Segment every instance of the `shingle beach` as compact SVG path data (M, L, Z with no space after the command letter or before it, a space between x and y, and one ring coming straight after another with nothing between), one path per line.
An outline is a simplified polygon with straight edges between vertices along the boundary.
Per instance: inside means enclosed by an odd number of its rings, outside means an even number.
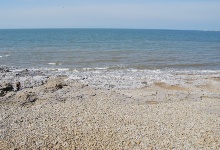
M95 71L66 75L37 70L19 69L21 70L3 66L0 70L0 90L1 94L0 99L0 149L80 149L146 149L150 150L159 149L220 149L220 73L197 74L199 73L189 74L177 73L164 76L153 77L147 74L144 79L140 73L132 72L137 76L131 76L131 74L121 74L113 78L112 73L107 71L101 74L99 74ZM14 91L16 82L21 82L21 89L18 91Z

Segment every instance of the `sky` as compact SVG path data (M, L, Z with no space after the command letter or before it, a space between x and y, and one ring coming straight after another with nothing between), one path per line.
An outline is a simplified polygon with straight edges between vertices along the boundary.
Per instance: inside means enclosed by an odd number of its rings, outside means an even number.
M29 28L120 28L143 29L172 29L195 30L220 30L220 0L112 0L110 1L104 0L31 0L0 0L0 29Z

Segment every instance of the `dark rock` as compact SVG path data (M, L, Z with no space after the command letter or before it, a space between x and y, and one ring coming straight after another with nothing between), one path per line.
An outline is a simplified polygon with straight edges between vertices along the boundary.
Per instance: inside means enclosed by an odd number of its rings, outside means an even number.
M21 89L21 85L20 82L17 82L16 85L16 91L19 91Z
M142 84L147 85L147 82L143 81L145 82L141 82Z
M9 68L5 67L0 67L0 73L10 72Z
M0 89L2 91L6 92L13 91L13 87L10 83L6 83L5 86Z
M62 89L63 87L62 83L59 83L58 85L57 83L55 87L58 89Z
M88 77L83 77L82 80L84 80L88 79Z
M5 95L4 92L5 91L0 90L0 97L3 97Z
M78 100L83 98L83 95L79 95L77 96L76 96Z

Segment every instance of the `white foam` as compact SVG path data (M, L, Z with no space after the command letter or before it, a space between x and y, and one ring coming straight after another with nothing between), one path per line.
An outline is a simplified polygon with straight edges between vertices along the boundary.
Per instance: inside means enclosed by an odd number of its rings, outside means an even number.
M108 69L108 67L105 67L101 68L94 68L100 70L104 70Z
M187 85L187 80L192 80L192 85L201 85L207 82L206 78L215 77L220 77L220 70L158 70L148 70L126 69L120 69L114 70L103 68L91 68L86 70L80 69L58 68L54 67L54 68L47 67L49 68L29 69L27 70L41 70L45 76L49 76L66 75L68 76L67 80L79 80L84 83L97 87L112 88L135 88L147 86L151 85L157 82L162 82L166 83L170 85ZM40 80L43 80L43 77L39 76L32 79L34 84L40 84ZM17 68L13 70L15 71L25 70L23 69ZM14 77L9 77L12 79ZM52 63L55 64L57 63Z
M3 55L5 56L0 56L0 58L7 57L11 56L9 55Z
M127 69L129 70L108 70L107 72L103 70L98 71L92 70L81 72L73 73L69 74L69 78L72 79L80 79L86 76L87 76L86 80L82 80L82 82L89 83L89 85L101 87L105 87L112 86L112 85L116 88L134 88L146 86L147 85L142 82L146 82L148 86L157 82L163 82L172 85L184 85L187 79L195 78L194 84L199 84L204 82L206 81L202 79L204 79L211 75L216 74L220 76L220 72L218 71L209 71L205 70L201 71L185 71L165 70L131 70ZM198 78L198 77L202 80L200 81L195 80ZM191 76L192 72L196 76Z
M82 68L82 70L87 71L101 70L107 70L109 68L107 67L97 67L93 68Z
M58 62L54 63L56 62L47 63L50 65L62 65L62 63Z
M61 71L69 71L69 69L67 68L59 68L56 70Z

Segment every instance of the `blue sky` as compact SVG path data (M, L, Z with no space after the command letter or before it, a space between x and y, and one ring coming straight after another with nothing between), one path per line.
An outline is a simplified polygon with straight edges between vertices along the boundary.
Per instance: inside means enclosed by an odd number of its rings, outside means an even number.
M202 30L220 30L220 0L113 0L109 1L105 0L82 0L78 1L74 0L0 0L0 28L4 29L5 28L130 28L153 29L179 29Z

